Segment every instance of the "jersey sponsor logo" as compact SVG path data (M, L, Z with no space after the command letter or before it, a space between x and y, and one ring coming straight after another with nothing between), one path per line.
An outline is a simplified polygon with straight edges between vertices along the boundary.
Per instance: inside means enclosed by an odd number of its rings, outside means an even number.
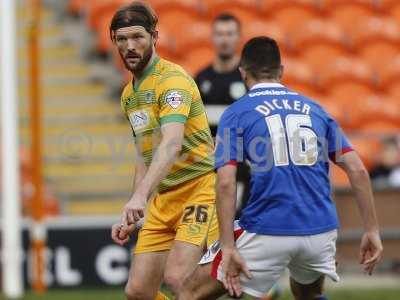
M169 91L166 95L166 101L171 107L175 109L179 107L183 102L183 97L181 93L177 91Z
M281 95L297 95L299 94L294 92L282 90L262 90L264 91L254 92L249 94L249 97L265 96L270 95L276 96Z
M140 111L135 111L130 113L129 115L129 119L131 123L134 130L142 129L148 126L150 122L150 120L149 113L145 110L138 110Z

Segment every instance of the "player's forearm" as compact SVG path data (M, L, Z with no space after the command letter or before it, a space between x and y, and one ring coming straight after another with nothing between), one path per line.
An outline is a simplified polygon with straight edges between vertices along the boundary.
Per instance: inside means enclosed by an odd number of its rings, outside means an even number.
M147 171L144 177L140 182L135 192L143 195L147 197L155 190L163 179L167 176L178 157L182 146L182 144L178 142L162 141L159 146Z
M134 183L133 190L136 191L140 185L144 178L147 171L147 167L145 165L143 161L138 159L135 164L136 164L135 171L134 179Z
M371 185L368 173L364 168L359 168L355 170L350 170L347 172L354 192L356 200L363 222L365 230L368 231L378 230L379 228L376 213Z
M236 182L227 180L222 180L219 175L219 179L217 182L217 202L216 200L217 211L220 233L220 239L222 247L230 248L234 247L234 230L233 226L235 215L236 208L235 204L236 194Z

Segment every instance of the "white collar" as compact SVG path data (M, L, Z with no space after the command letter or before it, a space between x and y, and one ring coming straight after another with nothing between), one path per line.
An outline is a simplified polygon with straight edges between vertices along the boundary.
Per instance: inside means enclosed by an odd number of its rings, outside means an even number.
M250 90L263 88L281 88L285 86L279 83L257 83L259 84L255 84Z

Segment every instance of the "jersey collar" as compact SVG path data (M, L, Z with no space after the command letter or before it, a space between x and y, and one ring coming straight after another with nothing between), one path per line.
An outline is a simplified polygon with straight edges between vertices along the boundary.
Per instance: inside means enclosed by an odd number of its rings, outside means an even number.
M267 88L284 88L284 85L283 85L279 83L257 83L259 84L255 84L250 90L256 89Z
M132 81L133 83L133 89L137 91L139 88L142 82L151 74L154 69L155 65L160 61L160 57L158 56L156 56L153 61L151 65L147 66L147 67L144 71L140 79L136 82Z

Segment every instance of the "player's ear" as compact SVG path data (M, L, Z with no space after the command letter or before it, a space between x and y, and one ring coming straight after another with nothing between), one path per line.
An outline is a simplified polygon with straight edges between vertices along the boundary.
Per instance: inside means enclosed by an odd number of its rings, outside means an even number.
M247 73L244 68L240 67L239 68L239 69L243 82L246 82L247 78Z
M154 46L155 46L158 40L159 34L160 33L156 30L154 30L154 32L152 34L153 42Z
M115 32L116 31L112 30L110 32L110 37L113 44L117 43L116 42L116 37Z
M279 68L278 73L278 79L281 80L283 76L284 68L284 67L282 64Z

